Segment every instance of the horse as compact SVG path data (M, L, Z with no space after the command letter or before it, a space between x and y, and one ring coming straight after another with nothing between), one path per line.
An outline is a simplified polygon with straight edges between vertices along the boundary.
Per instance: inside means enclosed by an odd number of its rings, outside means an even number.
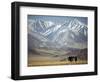
M77 61L77 56L69 56L68 59L68 61L72 62L73 61L77 62L75 61Z

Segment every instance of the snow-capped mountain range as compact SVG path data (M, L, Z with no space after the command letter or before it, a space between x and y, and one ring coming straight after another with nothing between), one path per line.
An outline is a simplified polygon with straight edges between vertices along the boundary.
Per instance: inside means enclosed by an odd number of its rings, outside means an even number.
M79 49L87 48L87 37L88 39L87 35L88 37L87 32L88 30L87 25L83 24L82 22L77 19L72 19L74 20L67 20L62 24L57 24L51 21L37 20L28 20L28 42L29 48L40 47L56 48L69 48L67 47L74 48L81 48Z

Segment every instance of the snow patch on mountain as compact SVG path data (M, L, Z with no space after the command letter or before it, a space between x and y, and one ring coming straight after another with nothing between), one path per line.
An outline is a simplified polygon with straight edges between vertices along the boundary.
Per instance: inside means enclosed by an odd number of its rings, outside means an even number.
M87 44L87 32L88 30L87 25L84 24L77 19L72 19L74 20L68 20L66 21L62 24L57 24L51 21L35 20L29 20L28 23L28 34L29 34L34 37L41 41L41 43L40 48L41 46L44 47L50 47L54 48L52 47L56 48L54 47L59 48L65 47L68 48L66 47L77 48L85 48ZM33 43L35 44L34 41Z

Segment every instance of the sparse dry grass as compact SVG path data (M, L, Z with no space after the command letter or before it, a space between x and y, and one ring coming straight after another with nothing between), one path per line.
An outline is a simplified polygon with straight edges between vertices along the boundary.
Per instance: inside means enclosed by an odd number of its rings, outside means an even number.
M76 61L69 62L71 61L53 61L55 60L49 61L50 60L46 61L48 60L44 61L43 60L41 61L30 61L29 59L28 64L28 66L45 66L58 65L70 65L83 64L87 64L87 61L86 60L80 61L81 60L74 62Z

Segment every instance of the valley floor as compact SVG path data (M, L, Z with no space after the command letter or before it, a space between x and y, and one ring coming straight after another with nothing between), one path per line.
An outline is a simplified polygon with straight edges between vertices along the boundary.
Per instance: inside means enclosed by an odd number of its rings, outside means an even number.
M87 60L79 60L79 59L76 61L69 61L66 59L68 55L65 54L69 52L69 51L58 50L54 50L42 49L37 49L34 51L36 51L40 54L36 54L32 53L28 54L28 64L29 68L31 66L47 66L60 65L72 65L83 64L87 64Z

